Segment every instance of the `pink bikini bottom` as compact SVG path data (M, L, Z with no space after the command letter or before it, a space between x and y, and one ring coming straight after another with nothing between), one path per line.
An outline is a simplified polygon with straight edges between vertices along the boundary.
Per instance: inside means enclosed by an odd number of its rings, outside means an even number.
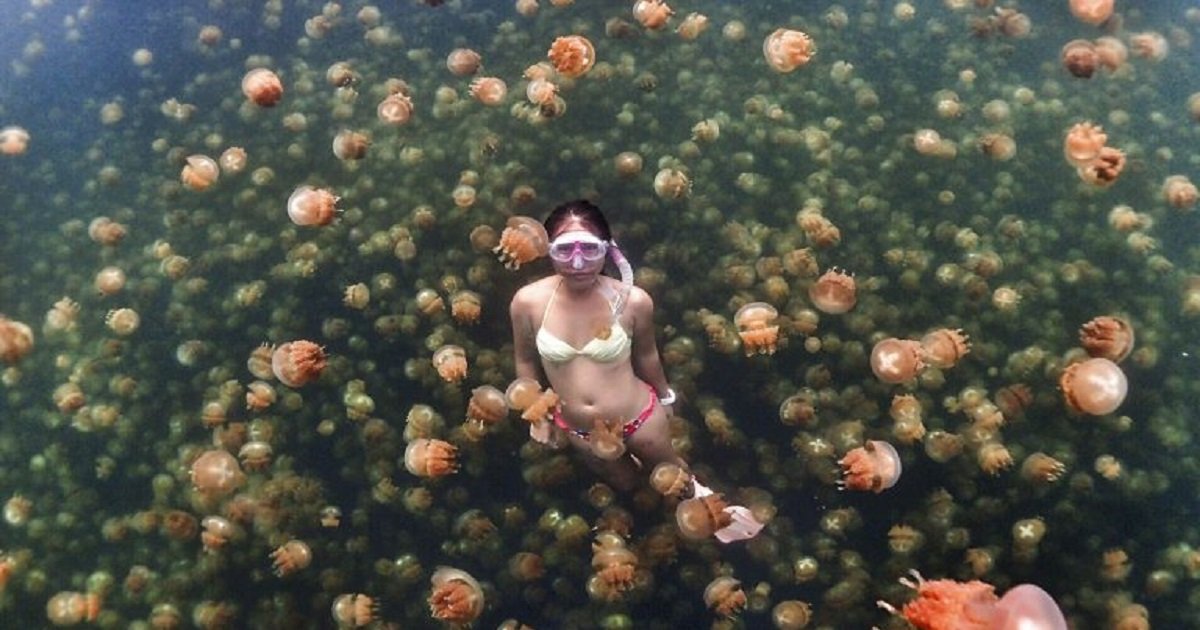
M650 417L653 413L657 402L657 394L653 387L646 385L649 392L649 401L643 410L634 418L624 424L622 428L622 438L627 439L637 431ZM560 406L555 406L553 414L553 419L556 426L585 440L589 438L589 431L574 428L569 426L562 416Z

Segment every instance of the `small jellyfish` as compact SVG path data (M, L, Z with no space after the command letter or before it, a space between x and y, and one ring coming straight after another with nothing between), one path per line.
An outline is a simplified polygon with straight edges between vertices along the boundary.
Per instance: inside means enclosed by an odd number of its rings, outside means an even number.
M598 533L592 546L593 554L591 565L594 572L587 584L587 591L592 598L601 601L618 601L623 594L635 586L635 574L638 564L638 556L628 549L623 538L609 529Z
M653 187L657 195L664 200L682 199L690 194L692 186L690 179L684 171L668 167L660 169L654 178Z
M970 344L969 337L963 333L961 329L940 328L923 336L920 342L921 348L921 357L924 364L941 369L947 369L951 368L963 357L970 352Z
M17 363L31 351L34 343L33 330L27 325L21 322L9 319L0 314L0 361L10 365Z
M902 466L900 458L894 447L887 442L876 440L868 440L863 446L855 448L846 453L838 462L842 469L843 477L839 485L850 490L861 491L869 490L878 493L895 485L901 474Z
M465 48L456 48L449 53L446 60L447 69L456 76L468 76L476 73L480 68L482 59L480 54L473 50Z
M623 431L624 423L621 419L598 420L594 422L588 437L588 446L591 453L601 460L606 461L614 461L623 455L626 451Z
M1126 163L1126 156L1122 150L1106 146L1100 149L1098 157L1084 166L1077 168L1077 175L1085 182L1091 185L1103 188L1108 187L1116 181L1122 172Z
M397 126L406 124L411 118L413 107L413 103L410 97L405 94L397 92L386 97L379 104L376 111L378 119L385 124Z
M106 325L118 336L128 336L136 332L140 325L140 315L134 310L130 308L121 308L112 310L106 314L105 321Z
M1060 55L1062 63L1069 73L1078 78L1091 78L1099 65L1099 58L1094 44L1088 40L1076 39L1069 42L1063 46Z
M1172 175L1165 178L1162 188L1163 199L1173 207L1182 210L1190 209L1195 205L1200 194L1195 184L1191 182L1186 175Z
M522 264L526 264L547 254L549 249L549 238L543 225L530 217L522 216L513 216L508 219L506 226L501 235L499 244L493 248L493 253L499 253L498 259L509 269L519 269Z
M218 157L218 162L222 172L227 175L234 175L243 171L247 164L247 153L243 147L229 147Z
M294 224L302 226L322 226L330 224L336 216L338 211L336 204L340 199L327 189L301 185L295 189L289 197L287 204L287 212L289 217Z
M219 498L227 496L235 491L245 483L245 477L237 459L227 451L220 449L212 449L204 452L191 464L190 477L193 485L197 492L207 497Z
M710 494L705 496L688 499L680 502L676 508L676 521L681 535L688 540L702 540L714 534L718 531L732 524L732 516L724 510L728 506L720 494Z
M432 591L428 600L432 617L453 624L467 625L477 619L482 612L485 603L483 590L478 581L465 571L445 566L437 568L431 577Z
M504 394L492 385L483 385L472 390L472 394L468 402L466 416L468 421L486 425L492 425L503 419L508 414L508 405Z
M206 155L196 154L186 157L186 163L181 171L180 178L183 184L193 191L204 191L213 185L220 176L220 168L216 161Z
M341 627L362 627L370 625L377 617L379 610L379 602L364 594L358 594L348 593L337 596L331 606L331 612L334 620Z
M1085 121L1071 127L1064 140L1064 156L1068 162L1077 168L1083 168L1099 157L1101 150L1107 141L1107 136L1101 127Z
M822 275L810 286L808 291L810 299L818 310L830 314L843 314L853 309L856 303L856 284L853 276L837 268L831 268Z
M488 106L495 106L503 104L507 94L507 85L502 79L495 77L480 77L473 80L469 86L468 93L474 98L481 103Z
M692 482L692 475L677 464L669 462L662 462L657 465L650 474L650 485L663 496L678 497L691 492Z
M305 543L297 539L292 539L276 549L270 554L274 574L279 577L284 577L308 567L312 560L312 553L310 547Z
M788 73L807 64L815 53L816 49L810 37L802 31L779 28L766 37L763 43L763 54L769 66L774 70L781 73Z
M1083 22L1094 26L1098 26L1110 18L1114 10L1114 0L1069 0L1069 7L1072 14L1078 19Z
M414 475L421 477L439 477L451 474L458 470L457 447L447 442L437 439L419 438L409 443L405 450L404 463L407 470Z
M251 440L240 447L238 454L238 458L242 465L245 469L254 472L258 472L269 468L273 457L273 449L269 443L262 440Z
M63 591L56 594L48 600L46 607L47 619L56 626L71 626L84 621L93 622L98 619L101 608L101 600L98 593L85 593Z
M0 130L0 154L11 156L21 155L27 151L30 138L30 134L25 129L15 126L8 126Z
M719 576L707 585L703 596L706 606L719 616L723 618L732 618L747 605L747 597L741 586L740 581L728 576Z
M481 305L482 299L479 294L473 291L464 289L460 289L450 296L451 307L451 316L460 324L473 324L478 323L481 313Z
M663 28L674 13L673 9L663 0L638 0L634 3L632 11L634 18L644 27L651 30L657 30Z
M764 302L750 302L739 308L734 317L746 356L751 356L755 354L774 354L777 348L779 333L779 325L770 325L778 316L777 310L772 306Z
M1132 352L1135 342L1134 330L1129 322L1122 318L1114 316L1099 316L1084 324L1080 329L1079 333L1080 343L1090 356L1105 358L1115 363L1119 363L1127 357Z
M450 383L458 383L466 377L467 371L467 360L465 351L461 346L450 344L441 346L433 355L432 363L441 378Z
M1104 415L1115 411L1124 400L1128 391L1127 379L1122 370L1112 360L1105 358L1092 358L1087 360L1069 365L1063 372L1059 381L1066 405L1074 411L1094 415Z
M879 342L873 347L870 359L871 368L874 373L881 381L891 384L903 383L912 379L924 368L921 345L919 342L912 340L889 338Z
M297 388L317 379L326 366L326 357L322 347L310 341L304 340L298 340L284 343L274 349L271 358L271 369L276 378L287 386Z
M359 160L364 158L371 143L369 137L363 133L346 129L341 131L334 137L331 147L333 154L339 159L344 161Z
M573 78L586 74L593 66L596 60L595 50L592 44L587 38L580 35L570 35L556 38L548 51L547 56L557 72L564 77Z
M211 515L204 518L200 524L202 529L200 534L202 544L206 552L216 552L225 546L237 533L237 528L227 519L220 516Z
M259 68L248 71L244 76L241 83L242 92L250 101L261 107L273 107L281 100L284 90L281 80L273 71L263 68Z

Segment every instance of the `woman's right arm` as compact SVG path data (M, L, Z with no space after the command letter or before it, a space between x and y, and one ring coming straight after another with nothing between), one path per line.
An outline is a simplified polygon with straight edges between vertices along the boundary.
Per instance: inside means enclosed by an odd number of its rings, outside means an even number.
M530 315L530 302L528 286L518 291L514 296L510 305L510 314L513 330L514 364L516 376L531 378L540 382L540 363L536 348L535 338Z

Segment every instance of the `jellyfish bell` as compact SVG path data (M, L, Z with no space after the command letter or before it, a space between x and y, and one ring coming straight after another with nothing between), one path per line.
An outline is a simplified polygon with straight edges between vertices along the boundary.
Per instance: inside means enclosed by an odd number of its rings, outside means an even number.
M301 185L295 189L289 197L287 204L287 213L292 222L301 226L322 226L330 224L336 216L338 211L336 205L340 198L332 194L329 190L305 185Z
M297 539L292 539L275 549L270 555L273 567L273 571L277 577L284 577L307 568L312 562L312 552L310 547L302 541Z
M493 253L497 253L500 261L509 269L515 270L528 263L547 254L549 250L549 238L543 225L539 222L527 216L514 216L507 220L506 227L501 234L499 244L493 248Z
M283 85L278 75L266 68L257 68L251 70L244 75L241 85L242 90L247 99L259 106L265 108L274 107L282 98L284 91Z
M673 9L663 0L638 0L634 3L632 11L634 18L644 27L651 30L657 30L665 27L669 19L674 13Z
M663 496L678 497L690 491L692 476L680 466L671 462L661 462L652 471L650 477L650 485Z
M318 378L326 365L326 359L324 351L319 345L307 340L297 340L282 344L273 350L271 357L271 366L272 372L279 381L290 387L301 387Z
M881 381L891 384L903 383L916 377L925 366L921 357L921 345L918 341L894 338L888 338L876 343L872 350L870 360L872 371Z
M876 440L869 440L863 446L850 450L839 462L843 472L842 487L852 490L861 491L869 490L878 493L895 485L902 473L902 464L899 455L893 446L887 442Z
M460 345L447 344L440 347L433 355L431 360L434 367L443 380L452 383L458 383L466 377L467 371L467 361L465 351Z
M1123 318L1115 316L1099 316L1084 324L1079 331L1080 343L1090 356L1105 358L1116 363L1123 361L1133 350L1135 343L1135 334L1132 325Z
M488 106L497 106L503 104L507 94L507 84L501 79L497 77L478 77L471 82L468 91L471 96L481 103Z
M458 470L457 453L457 447L445 441L427 438L419 438L409 443L405 450L404 459L405 468L411 473L420 477L439 477L454 473Z
M193 486L199 493L206 496L219 498L231 494L243 485L245 478L238 461L232 454L222 449L213 449L204 452L191 464L190 475Z
M763 43L763 54L769 66L774 70L781 73L788 73L807 64L816 52L815 47L810 37L802 31L780 28L774 31L766 37Z
M822 312L830 314L843 314L853 309L856 303L856 284L853 276L838 268L831 268L816 280L809 288L809 297L815 307Z
M924 630L1067 630L1068 626L1060 609L1050 596L1041 588L1031 584L1022 584L1012 588L1002 599L996 596L992 585L981 581L959 582L947 579L927 580L915 571L909 571L913 579L901 578L899 582L918 592L917 596L899 609L883 601L878 601L877 605L894 615L902 616L913 625Z
M476 579L464 571L455 568L442 566L435 570L431 577L432 591L428 600L432 617L453 624L469 624L479 617L483 610L485 602L483 589Z
M413 107L412 99L407 95L401 92L396 92L383 99L378 105L376 111L378 119L385 124L396 126L406 124L411 118Z
M587 38L580 35L569 35L556 38L548 51L547 56L559 74L568 78L576 78L585 74L594 66L596 59L595 49Z
M480 69L482 58L479 53L473 50L465 48L458 48L451 51L448 55L446 61L447 69L456 76L468 76L476 73Z
M1069 7L1072 15L1082 22L1095 26L1102 24L1112 16L1114 9L1114 0L1069 0Z
M8 126L0 130L0 154L11 156L21 155L26 152L31 135L24 128L17 126Z
M1078 78L1091 78L1099 65L1099 60L1095 45L1087 40L1077 39L1071 41L1064 45L1061 51L1061 62L1070 74Z
M779 325L770 325L778 316L778 311L772 306L764 302L750 302L739 308L734 317L734 321L739 330L738 334L742 341L746 356L757 354L772 354L776 351L779 334Z
M190 189L196 191L203 191L209 188L219 179L220 169L217 162L208 156L200 154L194 154L186 158L186 163L181 171L180 178L182 183Z
M1122 404L1128 392L1128 381L1123 371L1112 360L1105 358L1092 358L1081 362L1070 364L1063 372L1059 381L1066 405L1074 411L1097 416L1112 413Z
M333 154L339 159L345 161L359 160L364 158L371 143L370 139L363 133L346 129L339 132L334 138L331 146Z

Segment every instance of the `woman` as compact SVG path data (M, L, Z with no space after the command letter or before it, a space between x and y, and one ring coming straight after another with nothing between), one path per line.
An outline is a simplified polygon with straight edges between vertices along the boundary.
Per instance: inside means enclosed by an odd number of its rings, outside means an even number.
M535 438L550 442L549 431L562 432L576 446L589 466L619 490L631 490L659 463L670 462L687 468L670 444L669 419L675 395L669 386L657 351L653 323L653 301L644 290L601 274L607 257L627 266L612 240L609 225L597 206L580 199L558 206L545 221L555 274L519 289L511 302L516 375L549 383L561 400L555 416L555 427L535 427ZM596 422L620 419L627 453L609 462L593 454L589 438Z
M607 221L597 207L584 199L557 206L544 223L550 242L549 255L555 274L520 288L511 302L516 375L549 383L561 400L554 414L554 427L534 425L530 434L544 443L565 434L589 466L619 490L631 490L660 463L669 462L688 469L671 444L668 424L675 395L668 384L656 346L652 299L645 291L632 285L632 271L614 242ZM742 506L725 507L733 522L715 534L723 543L755 536L762 526ZM594 432L615 420L624 438L624 453L614 459L602 459L593 452ZM607 257L621 270L621 281L601 275ZM712 492L693 478L689 493L701 497Z

